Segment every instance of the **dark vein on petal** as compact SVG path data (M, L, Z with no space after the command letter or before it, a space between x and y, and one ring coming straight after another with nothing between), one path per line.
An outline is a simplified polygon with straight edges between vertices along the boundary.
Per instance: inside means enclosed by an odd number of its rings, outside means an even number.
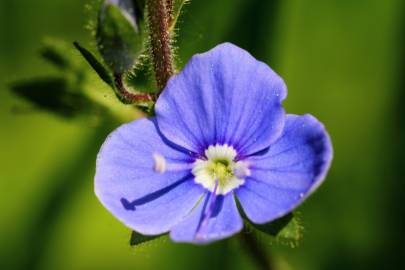
M132 201L129 201L125 198L121 198L120 200L123 206L126 210L136 210L136 206L144 205L145 204L157 199L158 198L166 194L181 184L188 180L192 178L192 176L188 174L184 177L178 181L166 187L156 191L150 193L140 198L136 199Z

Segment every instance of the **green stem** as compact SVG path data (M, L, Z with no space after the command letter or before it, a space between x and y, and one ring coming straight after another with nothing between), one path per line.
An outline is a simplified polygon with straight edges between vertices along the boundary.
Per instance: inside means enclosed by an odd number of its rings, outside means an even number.
M170 37L168 21L168 15L166 7L166 0L147 0L147 6L149 27L151 52L152 56L155 75L157 86L160 91L164 88L166 84L169 79L173 74L172 56L171 52L170 41Z
M239 234L239 239L240 241L242 246L254 261L261 270L274 270L274 267L271 261L271 257L269 257L268 252L265 252L266 249L264 248L251 232L243 231L243 232Z

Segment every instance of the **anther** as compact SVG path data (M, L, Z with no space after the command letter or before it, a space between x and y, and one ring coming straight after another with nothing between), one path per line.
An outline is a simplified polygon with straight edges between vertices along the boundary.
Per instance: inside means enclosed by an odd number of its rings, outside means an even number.
M153 154L154 164L154 170L159 173L164 173L166 170L167 165L166 164L166 159L161 155L157 153L155 153Z

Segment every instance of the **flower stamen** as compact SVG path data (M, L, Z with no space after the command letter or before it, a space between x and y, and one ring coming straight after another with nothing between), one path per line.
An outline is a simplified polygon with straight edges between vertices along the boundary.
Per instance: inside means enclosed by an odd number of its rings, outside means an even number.
M164 173L166 170L167 166L166 159L161 155L157 153L155 153L153 154L154 164L154 170L159 173Z
M212 145L207 148L204 153L206 159L198 159L194 162L192 170L195 177L195 182L200 184L207 189L216 194L226 194L244 183L244 177L251 175L248 167L249 163L242 161L235 161L237 154L236 150L233 147L226 144L222 145L216 144L217 145Z
M165 157L160 154L155 152L152 155L154 161L153 170L158 173L162 174L167 172L174 171L190 170L191 169L193 164L191 163L169 163Z

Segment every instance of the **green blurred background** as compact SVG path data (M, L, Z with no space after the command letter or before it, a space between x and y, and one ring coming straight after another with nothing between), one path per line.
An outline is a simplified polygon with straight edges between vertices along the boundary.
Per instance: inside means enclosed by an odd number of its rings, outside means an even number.
M177 53L183 65L194 53L205 51L224 41L230 41L250 51L255 57L268 63L285 79L290 93L285 103L288 112L300 114L310 112L324 122L331 135L335 151L334 162L324 185L300 208L305 229L304 239L298 249L269 244L266 248L279 270L362 269L405 269L405 217L404 204L405 142L405 85L404 68L405 2L400 0L307 0L270 1L264 0L193 0L181 18ZM106 135L120 124L107 120L96 123L88 119L69 120L36 110L10 92L8 86L14 81L52 74L54 70L37 56L43 37L52 36L70 42L76 40L88 42L84 2L80 0L0 0L0 269L257 269L255 264L236 240L224 241L202 247L159 241L148 244L138 249L128 246L130 232L103 208L93 193L93 178L96 154Z

